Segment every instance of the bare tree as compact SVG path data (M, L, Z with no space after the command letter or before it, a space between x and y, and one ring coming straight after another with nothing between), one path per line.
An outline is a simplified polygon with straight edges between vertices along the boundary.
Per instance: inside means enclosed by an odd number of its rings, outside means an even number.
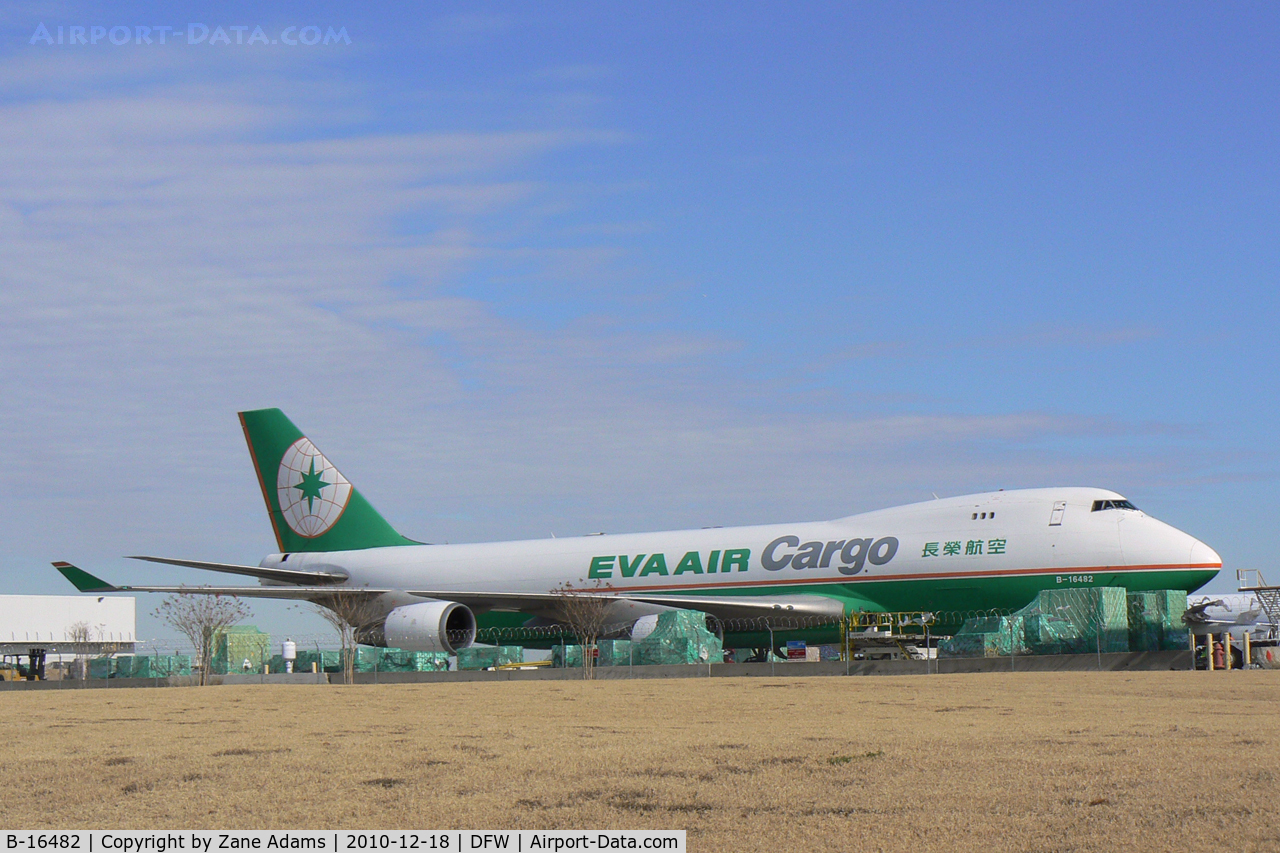
M121 649L122 643L115 641L108 641L105 629L105 624L101 623L94 627L98 636L97 643L96 658L102 660L111 661Z
M594 587L576 587L567 582L551 591L556 598L556 615L578 639L582 647L584 679L593 679L595 674L595 651L598 640L604 628L608 609L612 601L611 586L597 581Z
M341 646L341 662L345 684L352 684L354 680L355 662L358 636L380 634L384 610L373 595L357 590L339 590L313 601L316 610L339 634Z
M88 677L89 660L94 633L94 627L86 621L79 621L69 626L66 631L66 635L73 645L75 652L75 664L76 678L85 681Z
M211 667L216 637L227 628L249 617L252 612L239 598L214 594L180 593L166 597L154 612L155 616L163 620L188 638L195 650L200 670L200 685L206 685Z

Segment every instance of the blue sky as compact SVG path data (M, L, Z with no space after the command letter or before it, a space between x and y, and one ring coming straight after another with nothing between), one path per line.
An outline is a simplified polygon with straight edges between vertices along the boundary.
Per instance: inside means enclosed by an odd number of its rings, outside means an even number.
M13 3L0 13L0 477L4 490L5 593L65 593L47 562L64 558L129 582L208 579L122 560L134 552L252 563L274 547L234 412L280 405L399 528L416 539L464 541L829 517L947 494L1056 484L1108 486L1217 548L1228 566L1212 589L1231 590L1236 567L1274 570L1277 448L1279 13L1271 4L728 4L446 4L275 12L239 4L90 5ZM187 24L258 27L279 43L288 26L345 29L350 44L187 44ZM167 44L32 44L38 26L178 27ZM319 624L265 604L257 621L299 631Z

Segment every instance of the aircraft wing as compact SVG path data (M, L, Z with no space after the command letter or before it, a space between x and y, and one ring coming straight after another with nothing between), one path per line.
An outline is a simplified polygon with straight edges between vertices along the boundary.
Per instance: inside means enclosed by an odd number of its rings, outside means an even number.
M345 571L301 570L248 566L201 561L145 556L131 556L129 559L228 573L243 575L292 584L312 584L341 583L347 580L349 576Z
M1182 617L1183 624L1192 625L1205 625L1216 621L1205 612L1210 607L1222 607L1225 602L1221 599L1214 600L1206 599L1200 603L1188 606Z
M326 597L331 597L336 593L346 592L373 595L391 592L395 590L363 587L355 588L350 587L285 585L277 586L157 586L113 585L67 562L54 562L54 567L76 586L80 592L143 592L218 595L245 597L309 600Z
M67 562L54 562L54 566L82 592L142 592L218 595L260 598L315 600L346 592L374 595L399 591L417 597L457 602L477 610L534 611L552 609L565 593L530 593L374 588L325 585L219 586L115 586ZM774 617L817 617L840 618L844 606L838 600L816 595L751 596L716 596L624 593L584 590L572 594L633 601L701 611L722 619ZM223 567L215 570L236 569L246 573L275 572L256 568L154 558L139 558L196 568ZM336 580L336 575L322 572L295 572L299 575L316 575Z
M629 593L612 593L604 591L573 591L573 595L626 600L701 611L721 619L758 618L765 616L795 616L840 618L843 614L843 604L837 600L818 595L750 596L717 596ZM521 593L416 590L405 590L415 596L452 601L469 606L478 611L491 610L524 611L551 607L564 598L564 593Z

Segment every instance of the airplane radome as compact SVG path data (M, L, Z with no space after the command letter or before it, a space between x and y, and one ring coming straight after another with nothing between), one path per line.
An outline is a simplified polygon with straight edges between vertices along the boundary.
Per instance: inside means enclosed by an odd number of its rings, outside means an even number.
M1073 487L999 491L930 501L824 521L459 545L427 545L401 536L279 409L240 412L240 419L279 549L254 566L162 557L137 559L254 577L258 586L157 587L113 586L66 562L54 565L83 592L184 592L304 600L327 606L358 596L376 616L374 627L362 630L360 641L412 650L453 652L474 642L478 629L542 623L556 618L566 584L607 598L607 621L621 633L637 620L674 608L701 610L725 632L726 645L760 645L762 630L796 628L801 616L833 626L840 616L860 611L929 611L952 614L977 609L1023 607L1045 588L1112 586L1132 590L1201 588L1222 568L1221 557L1201 541L1147 515L1113 490ZM837 642L839 629L829 628L808 634L813 642Z

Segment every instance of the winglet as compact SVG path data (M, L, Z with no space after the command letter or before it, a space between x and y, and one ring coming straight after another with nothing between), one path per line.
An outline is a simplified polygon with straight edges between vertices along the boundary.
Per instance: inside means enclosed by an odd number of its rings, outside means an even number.
M60 561L51 564L81 592L111 592L118 591L120 589L88 573L69 563Z

